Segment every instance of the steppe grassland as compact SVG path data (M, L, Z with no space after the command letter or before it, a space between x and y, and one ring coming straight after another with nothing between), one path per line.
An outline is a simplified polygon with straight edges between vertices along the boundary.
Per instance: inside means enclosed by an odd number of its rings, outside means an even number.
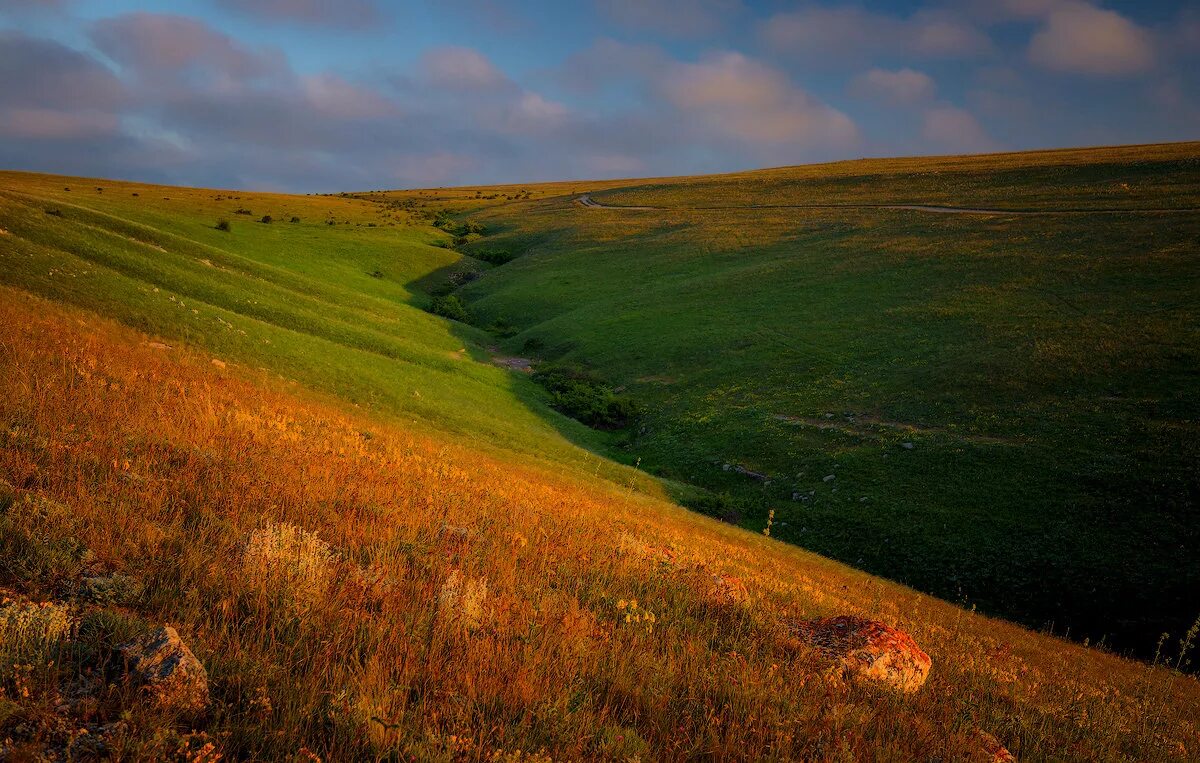
M516 457L502 459L292 391L271 376L218 368L199 350L154 348L151 338L87 313L6 289L0 302L4 375L0 377L0 468L19 489L5 500L2 583L36 597L63 590L81 574L63 546L87 548L87 564L139 579L142 593L128 601L85 609L77 649L23 685L29 696L1 700L9 716L52 718L65 680L85 678L114 646L157 621L175 623L208 667L216 699L204 739L231 757L282 758L310 751L330 760L398 753L430 759L681 758L704 755L758 759L956 758L971 754L977 728L988 729L1022 757L1086 760L1188 758L1196 753L1200 689L1194 680L981 617L760 536L749 534L580 473ZM839 678L817 654L788 639L784 625L794 618L849 612L881 618L909 630L934 658L933 676L921 693L904 697ZM164 756L197 743L169 730L174 722L115 684L99 688L95 716L126 714L116 752L128 756ZM714 595L713 575L738 576L751 594L744 603ZM65 512L26 510L38 502L67 507ZM631 603L651 616L626 620Z

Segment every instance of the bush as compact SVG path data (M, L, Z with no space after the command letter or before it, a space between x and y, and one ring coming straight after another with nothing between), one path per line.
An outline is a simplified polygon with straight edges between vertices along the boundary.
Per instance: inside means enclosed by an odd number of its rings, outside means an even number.
M475 258L495 265L503 265L515 259L516 255L506 249L484 249L470 252L470 255Z
M592 372L577 366L556 365L540 369L533 374L533 378L551 393L552 404L557 410L594 428L603 429L618 429L629 425L638 415L637 406L631 398L617 394Z
M527 338L522 347L522 352L525 354L535 354L540 352L545 349L545 344L543 340L535 337Z
M273 219L270 215L264 215L260 220L261 223L268 224L272 223Z
M739 525L744 517L744 507L728 493L716 494L709 493L685 502L687 507L698 512L714 517L730 524Z
M235 210L235 214L244 215L252 215L251 210L243 208L238 208L240 209Z
M465 306L457 296L453 295L435 296L431 303L429 310L431 313L454 320L462 322L467 322L469 316Z
M299 223L301 219L297 216L293 216L290 220L291 223Z
M224 232L231 232L231 226L229 221L225 219L220 219L217 223L215 227L216 230Z
M62 217L62 211L56 208L46 209L45 212L48 215Z

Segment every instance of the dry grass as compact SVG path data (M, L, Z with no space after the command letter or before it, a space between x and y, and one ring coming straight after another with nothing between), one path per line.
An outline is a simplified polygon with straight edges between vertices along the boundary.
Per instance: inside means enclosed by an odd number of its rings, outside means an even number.
M4 700L20 709L0 718L0 743L66 744L50 719L62 687L96 674L122 634L163 622L174 624L209 670L215 703L201 735L162 736L174 722L127 692L99 682L90 701L72 705L73 724L120 722L109 751L127 759L203 754L260 759L398 759L482 760L739 758L950 760L971 755L983 728L1024 758L1078 760L1194 759L1199 754L1200 690L1195 680L989 620L763 537L732 528L586 476L524 460L502 460L367 418L312 396L298 397L266 379L218 371L198 352L157 352L129 329L10 290L0 294L0 474L24 496L44 496L71 509L71 523L48 519L40 536L28 514L10 527L45 564L8 564L16 551L0 537L0 583L32 597L70 599L75 561L138 578L145 592L135 604L98 608L72 603L83 620L77 653L59 667L58 680L20 698L3 682ZM907 630L933 658L933 672L923 691L904 697L841 679L820 654L789 639L780 622L835 613L874 617ZM56 552L69 539L87 553Z

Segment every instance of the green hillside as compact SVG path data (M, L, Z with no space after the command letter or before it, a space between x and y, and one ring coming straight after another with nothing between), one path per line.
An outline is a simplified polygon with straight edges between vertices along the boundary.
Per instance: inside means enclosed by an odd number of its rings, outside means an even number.
M485 225L490 234L461 248L482 258L517 257L458 290L477 326L511 327L501 346L511 354L584 365L640 403L644 413L624 451L651 472L731 496L699 502L702 508L757 530L776 509L773 535L933 593L1037 626L1145 652L1161 631L1179 632L1200 609L1199 437L1200 144L940 159L874 160L718 176L541 188L544 198L479 202L471 189L441 195L442 207ZM1061 214L975 215L874 208L882 203L996 208ZM659 207L640 210L587 208L576 202L582 190L604 205Z
M0 281L50 298L76 304L158 336L203 347L230 362L246 365L402 421L414 421L486 448L536 454L557 462L582 464L620 480L652 488L655 484L572 445L567 438L601 450L607 438L547 408L541 388L488 363L489 336L426 313L429 296L414 284L433 273L455 268L464 256L445 247L449 237L430 225L421 208L389 209L340 196L299 196L167 187L20 173L0 173Z

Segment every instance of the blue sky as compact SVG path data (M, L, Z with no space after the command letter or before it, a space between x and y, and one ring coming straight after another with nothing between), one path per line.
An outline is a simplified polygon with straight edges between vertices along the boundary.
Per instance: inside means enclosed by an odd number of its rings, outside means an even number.
M379 0L178 0L169 3L116 0L4 0L0 19L0 167L200 185L310 191L702 173L869 156L952 153L1200 139L1200 9L1181 0L1154 2L1082 0L910 0L853 3L734 0L574 0L570 2L448 0L426 3Z

